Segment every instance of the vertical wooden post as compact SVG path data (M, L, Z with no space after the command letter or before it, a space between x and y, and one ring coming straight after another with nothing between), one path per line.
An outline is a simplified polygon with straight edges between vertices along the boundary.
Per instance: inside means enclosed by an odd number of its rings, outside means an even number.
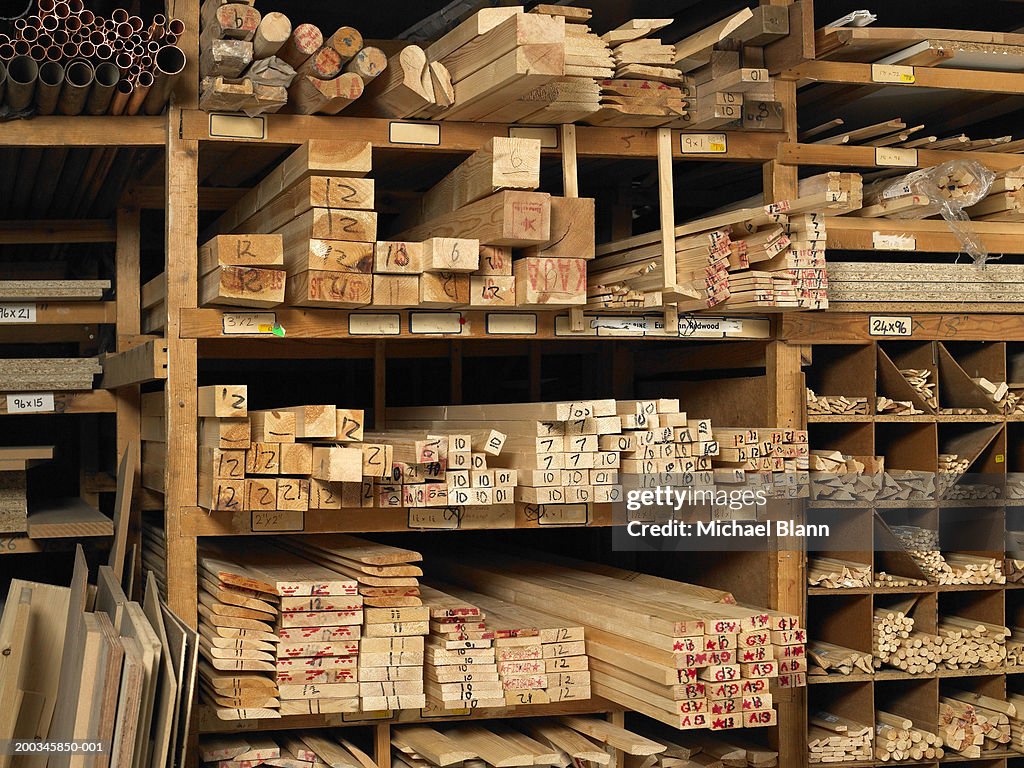
M565 124L561 126L560 140L562 155L563 194L567 198L579 198L576 130L576 126L572 124ZM570 307L570 330L581 332L584 330L584 316L582 307Z
M378 768L391 768L391 725L387 721L374 725L374 758Z
M141 332L140 231L140 210L131 204L118 208L116 215L115 269L117 340L116 350L121 353L130 349ZM116 403L116 433L117 461L114 467L120 467L120 463L128 444L140 442L140 388L138 384L119 388L115 391ZM136 556L128 570L136 575L134 583L141 584L139 569L141 562L141 507L139 499L140 478L137 474L129 479L132 489L132 502L129 519L121 522L128 525L128 549L135 545Z
M663 296L664 318L666 328L678 328L678 314L677 307L672 298L678 291L677 284L675 238L673 162L672 131L668 128L659 128L657 136L657 155L659 190L659 204L663 269Z

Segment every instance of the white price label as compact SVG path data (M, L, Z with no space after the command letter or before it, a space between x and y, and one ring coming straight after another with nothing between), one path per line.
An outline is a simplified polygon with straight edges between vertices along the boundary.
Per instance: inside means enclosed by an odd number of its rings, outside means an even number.
M274 330L277 326L275 313L237 312L230 312L222 315L222 330L225 335L276 335Z
M349 334L354 336L363 335L401 335L401 316L397 314L368 314L354 313L349 316Z
M869 336L894 337L908 337L912 335L913 327L913 320L911 316L869 316Z
M10 324L21 323L35 323L37 319L37 306L33 303L11 303L9 304L0 304L0 323Z
M916 149L897 148L889 147L875 147L875 166L916 167L918 164L918 154Z
M455 312L450 313L434 312L411 312L410 317L410 332L414 334L461 334L464 323L461 313Z
M876 231L872 236L874 250L905 251L912 251L916 250L916 237L909 235L881 233Z
M397 144L407 144L437 146L441 144L441 128L439 124L433 123L419 123L393 122L389 125L389 142Z
M681 336L696 337L706 336L711 337L720 337L732 333L743 333L743 321L738 319L720 318L708 318L693 316L680 316L679 321L679 332Z
M211 137L220 137L225 138L262 140L266 138L266 120L263 116L251 117L234 114L220 114L214 113L209 115L209 133Z
M916 81L915 70L913 66L882 64L872 64L871 69L871 75L872 81L878 83L901 84L914 84Z
M682 154L722 154L727 153L727 137L725 133L706 133L698 134L682 133L680 137L680 150Z
M537 335L537 316L533 314L519 313L488 313L486 317L486 329L488 334L515 335Z
M7 410L8 414L19 413L51 413L55 411L54 395L50 393L26 393L22 394L8 394L6 398Z

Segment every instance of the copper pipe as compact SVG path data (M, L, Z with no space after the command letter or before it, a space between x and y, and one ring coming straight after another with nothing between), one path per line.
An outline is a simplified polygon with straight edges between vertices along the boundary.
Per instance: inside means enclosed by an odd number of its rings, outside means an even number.
M152 70L154 62L152 57L148 54L138 59L139 65L142 70L152 73Z
M107 19L103 25L104 30L109 31L115 31L118 24L111 19Z
M56 45L59 47L70 40L70 36L66 31L58 29L51 34L51 45Z
M10 38L5 34L0 34L0 45L10 43Z
M106 35L102 32L97 30L90 33L89 38L90 42L97 46L104 44L107 40Z
M27 56L30 49L30 43L24 40L16 40L13 44L14 51L16 56Z
M134 32L138 33L142 31L144 24L143 19L137 15L129 16L128 22L131 26Z
M131 26L126 22L122 22L117 24L116 29L118 36L124 39L130 39L133 32Z
M137 33L134 33L130 35L129 39L133 44L138 46L143 44L143 39L141 35Z
M180 36L184 33L185 29L184 22L180 19L175 18L170 20L167 25L167 32L180 38Z
M71 13L75 15L79 15L83 13L85 8L83 0L67 0Z
M7 103L10 108L15 111L20 111L29 107L32 101L39 72L39 66L34 60L24 54L14 57L8 66L6 75Z
M17 32L22 32L27 26L27 22L24 18L20 18L14 21L14 27Z
M52 32L58 28L61 24L61 19L54 15L50 15L42 20L42 28Z
M75 58L78 54L78 45L70 41L62 46L62 50L63 54L66 58L71 59Z
M132 83L126 79L121 79L117 85L107 114L118 116L124 114L128 101L134 90Z
M96 46L96 58L102 61L107 61L111 59L113 55L113 51L111 47L105 43Z
M41 17L37 15L33 15L26 18L27 26L37 28L41 27Z
M175 46L178 40L178 36L174 34L169 33L164 36L163 41L167 46Z
M122 8L115 8L111 14L111 18L115 23L119 24L124 23L128 21L129 15L127 11Z
M47 33L43 33L38 36L35 42L38 45L42 46L44 49L49 47L54 44L53 39L51 35Z
M14 58L15 54L14 46L11 44L0 45L0 61L8 62Z
M81 20L84 25L93 25L97 23L98 19L95 14L90 10L86 9L81 12L80 17Z
M36 44L33 44L30 49L30 53L29 54L32 59L37 62L41 62L46 60L46 49L40 45Z
M134 49L132 49L132 53L136 58L140 58L146 55L146 51L144 47L140 45L136 45Z
M65 70L64 84L58 102L58 109L61 114L72 116L81 114L85 105L86 100L95 80L95 71L93 65L81 58L70 63Z
M148 72L141 72L137 80L134 91L129 99L126 109L126 114L131 115L136 115L140 110L144 102L154 83L154 78L152 74Z
M79 44L79 55L85 58L92 58L95 54L96 48L97 47L90 42L86 41Z
M122 74L122 76L126 74L134 62L132 57L126 53L117 53L115 60L115 64L119 69Z
M53 13L56 4L56 0L39 0L38 4L39 14L41 17Z
M30 43L34 42L37 38L39 34L38 28L30 27L26 27L22 32L20 38Z
M59 62L63 57L61 46L53 45L46 49L46 57L49 62Z
M117 38L110 42L111 47L114 51L119 53L125 50L125 44L123 40L119 38Z
M164 46L157 54L155 60L155 74L154 83L146 98L144 106L146 114L151 115L161 114L168 102L175 85L186 66L186 57L183 50L175 46Z
M113 98L115 89L120 79L120 72L116 66L108 61L97 66L95 72L95 82L86 104L86 112L91 115L99 115L106 114Z
M161 49L161 45L153 40L145 44L146 49L149 54L154 55Z
M60 19L67 19L71 14L70 5L62 0L56 3L54 7L53 14Z
M76 32L82 29L82 22L79 16L72 15L64 20L64 27L70 32Z
M130 79L135 83L141 73L141 67L133 60L133 64L129 67L128 72L129 79Z
M65 76L65 71L63 66L55 61L46 61L40 68L36 96L36 110L39 115L50 115L54 114Z

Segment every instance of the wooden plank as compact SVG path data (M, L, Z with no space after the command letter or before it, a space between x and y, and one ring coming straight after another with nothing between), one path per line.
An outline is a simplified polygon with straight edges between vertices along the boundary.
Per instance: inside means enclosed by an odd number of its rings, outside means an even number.
M78 545L75 552L74 568L63 625L64 637L57 686L52 688L56 705L50 708L51 716L48 738L69 740L75 738L75 726L78 709L78 698L81 686L82 672L82 659L81 654L85 641L85 617L88 583L88 568L82 547ZM69 764L70 753L56 761L65 766ZM59 690L60 698L55 697Z
M28 534L31 539L73 538L108 536L113 534L113 524L111 520L81 499L52 500L31 511L28 520Z
M167 342L162 339L150 339L126 351L102 355L103 375L100 386L105 389L112 389L151 381L167 379Z
M28 682L25 677L27 666L26 661L29 627L32 611L32 589L24 586L20 591L17 604L9 603L5 606L5 613L12 613L13 617L0 635L0 700L9 703L0 714L0 739L10 739L14 738L24 690ZM0 765L4 768L11 765L13 755L2 755L0 759Z
M175 658L169 646L154 575L150 571L146 583L143 610L160 643L161 651L160 676L155 709L152 736L152 759L150 763L151 768L166 768L174 732L175 702L178 696L180 676L183 658Z
M418 241L431 237L456 237L476 239L488 245L526 246L546 243L550 238L550 196L545 193L512 191L502 191L401 233L400 237L404 240Z

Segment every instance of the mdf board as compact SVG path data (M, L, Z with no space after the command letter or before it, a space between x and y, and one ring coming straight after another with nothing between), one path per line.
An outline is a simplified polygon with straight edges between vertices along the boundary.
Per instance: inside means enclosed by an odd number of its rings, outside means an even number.
M175 703L178 699L178 683L182 671L183 657L174 657L169 646L155 579L151 572L146 584L143 608L144 615L149 621L160 643L161 652L160 675L157 690L153 723L151 731L152 741L150 765L154 768L165 768L173 735L175 711Z
M132 637L119 637L124 655L117 710L118 716L111 744L110 757L110 768L128 768L134 765L135 748L139 725L139 720L145 684L145 668L142 647L138 640Z
M32 610L24 661L32 671L32 678L27 684L43 701L31 733L19 732L19 736L36 739L45 739L48 734L56 700L69 603L71 592L70 588L13 579L7 598L7 604L15 605L22 590L27 588L32 590ZM42 768L46 762L46 753L19 756L14 764L28 768ZM0 637L8 637L15 614L5 611L0 622ZM25 714L26 705L23 699L22 714Z
M123 667L124 649L109 617L106 613L94 613L102 635L101 652L102 663L99 669L102 675L97 674L97 688L91 702L93 713L91 718L90 732L96 739L111 745L118 715L119 690ZM109 750L95 756L95 768L108 768L110 761L110 754Z
M94 609L107 614L116 630L120 632L125 606L129 601L113 571L110 566L100 566L97 583L97 588Z

